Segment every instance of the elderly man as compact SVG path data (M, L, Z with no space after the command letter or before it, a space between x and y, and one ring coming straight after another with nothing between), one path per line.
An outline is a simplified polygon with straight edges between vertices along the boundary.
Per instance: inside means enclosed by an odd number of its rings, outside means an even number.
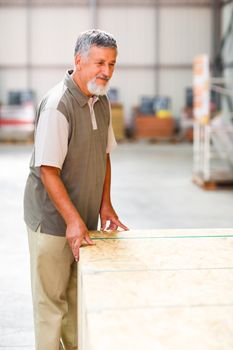
M24 216L28 231L31 269L31 276L35 332L36 350L57 350L63 348L67 350L77 349L77 297L76 262L79 258L79 249L84 239L88 245L94 244L87 231L96 230L99 216L101 221L101 229L105 229L108 221L110 230L114 230L120 227L127 231L127 226L122 224L112 206L110 195L111 169L109 154L116 144L111 122L110 106L106 94L108 87L109 81L113 74L117 55L117 45L115 39L108 33L98 30L91 30L80 34L77 40L75 48L75 66L73 70L67 72L63 81L50 90L40 103L36 120L35 145L30 165L30 172L26 186L24 200Z

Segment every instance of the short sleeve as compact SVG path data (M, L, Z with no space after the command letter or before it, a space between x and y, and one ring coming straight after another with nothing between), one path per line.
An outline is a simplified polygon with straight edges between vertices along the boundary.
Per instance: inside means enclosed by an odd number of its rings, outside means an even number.
M67 153L68 145L68 134L69 128L68 121L62 113L55 109L47 109L41 113L36 130L35 137L35 166L38 167L44 165L53 166L62 169L62 166Z
M106 153L110 153L116 148L117 144L114 133L112 125L112 116L110 103L109 102L110 115L110 119L108 131L108 139Z

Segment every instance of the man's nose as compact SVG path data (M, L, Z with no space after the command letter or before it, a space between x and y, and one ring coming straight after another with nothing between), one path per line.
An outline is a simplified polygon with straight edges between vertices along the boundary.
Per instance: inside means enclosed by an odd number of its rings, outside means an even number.
M104 65L102 68L102 73L105 77L109 77L110 75L110 69L108 65Z

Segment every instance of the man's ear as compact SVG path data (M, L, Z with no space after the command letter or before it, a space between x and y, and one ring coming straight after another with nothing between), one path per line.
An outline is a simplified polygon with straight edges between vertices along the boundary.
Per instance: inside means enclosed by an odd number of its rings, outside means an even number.
M77 70L80 70L81 68L81 55L80 54L76 54L75 59L75 65Z

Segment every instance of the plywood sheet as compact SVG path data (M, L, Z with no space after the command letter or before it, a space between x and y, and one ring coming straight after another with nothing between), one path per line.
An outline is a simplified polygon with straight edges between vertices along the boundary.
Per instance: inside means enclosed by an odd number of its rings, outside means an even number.
M126 350L157 349L172 349L187 350L198 349L213 350L221 348L228 350L233 349L233 229L223 229L219 230L156 230L120 232L113 233L93 232L92 237L95 242L95 246L82 247L79 265L79 349L86 350L122 349Z

